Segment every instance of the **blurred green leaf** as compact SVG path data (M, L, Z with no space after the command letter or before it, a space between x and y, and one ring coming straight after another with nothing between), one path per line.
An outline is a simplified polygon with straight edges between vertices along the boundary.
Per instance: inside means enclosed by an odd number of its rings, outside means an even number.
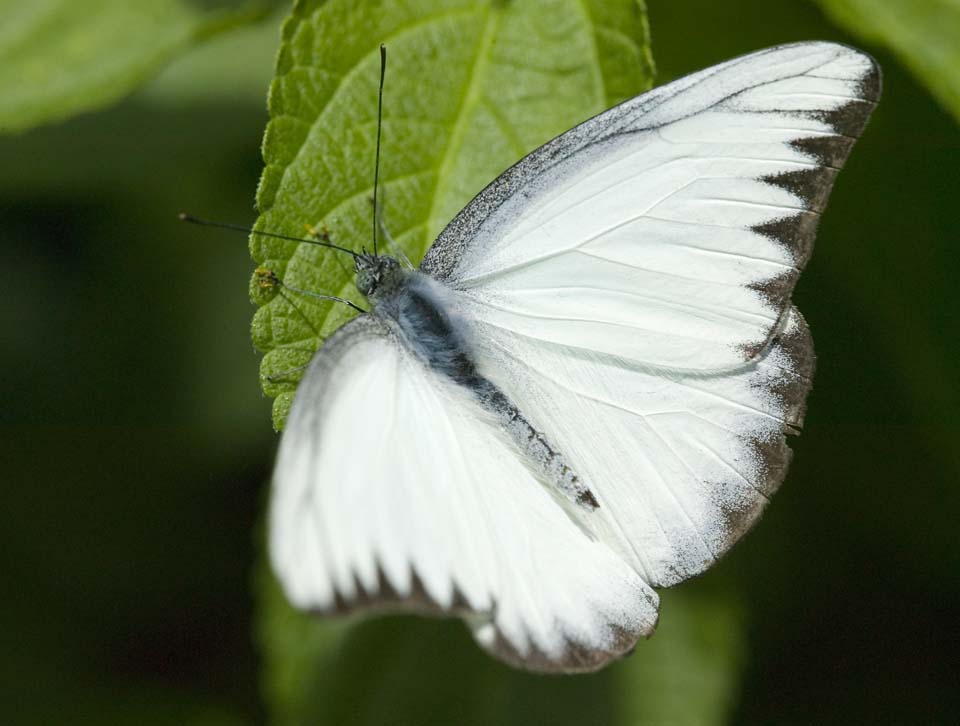
M461 622L402 616L344 620L319 620L292 610L264 566L259 579L262 616L259 637L264 658L264 688L272 723L283 725L348 723L354 726L456 724L462 726L548 724L684 725L693 726L726 723L736 698L743 636L737 607L726 598L693 585L663 594L663 615L657 632L630 656L598 673L578 676L539 676L511 670L480 651Z
M154 0L150 2L129 2L125 0L30 0L0 0L0 132L15 132L102 107L130 92L178 52L204 37L254 18L262 12L261 6L245 5L243 10L205 9L185 0Z
M631 726L676 724L686 726L703 726L726 723L737 700L744 638L739 607L727 596L707 591L692 583L675 590L661 593L661 618L654 636L638 645L634 654L614 668L618 714L617 723Z
M833 20L865 41L889 46L952 113L960 121L960 4L955 0L855 0L817 0Z
M186 107L191 105L207 105L217 102L248 102L264 109L267 90L273 75L273 67L281 37L280 26L289 12L289 3L277 1L277 7L273 12L254 23L240 25L229 32L218 33L189 51L178 55L150 82L138 94L138 98L160 106Z
M380 41L388 44L389 58L385 93L381 179L386 223L407 256L418 261L436 234L474 194L522 155L580 121L650 86L652 73L644 7L633 0L610 2L575 0L511 3L494 0L454 0L389 3L303 0L287 21L269 100L270 120L262 147L266 166L258 192L257 229L302 236L305 224L328 229L334 242L358 250L372 239L371 207ZM295 371L306 363L324 337L346 320L349 310L300 296L281 295L259 308L253 323L253 343L266 354L261 369L266 393L276 397L274 423L281 427L295 386ZM253 258L293 287L355 298L351 260L317 247L256 237L251 240Z

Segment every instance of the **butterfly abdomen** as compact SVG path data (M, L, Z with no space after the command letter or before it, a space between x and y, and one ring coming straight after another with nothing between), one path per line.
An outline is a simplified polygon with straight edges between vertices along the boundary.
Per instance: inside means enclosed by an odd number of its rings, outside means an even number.
M464 327L452 309L447 293L439 284L422 274L413 271L389 298L378 300L374 310L398 327L408 347L433 370L469 390L484 409L494 416L502 429L515 444L536 474L554 486L571 501L591 511L598 507L597 499L556 447L526 419L516 405L492 382L479 373L470 352L469 339Z
M591 511L599 506L595 496L568 464L564 456L550 444L544 435L532 426L513 403L493 384L483 379L490 386L490 390L477 389L478 398L485 407L497 415L502 426L529 460L536 462L540 471L570 500Z

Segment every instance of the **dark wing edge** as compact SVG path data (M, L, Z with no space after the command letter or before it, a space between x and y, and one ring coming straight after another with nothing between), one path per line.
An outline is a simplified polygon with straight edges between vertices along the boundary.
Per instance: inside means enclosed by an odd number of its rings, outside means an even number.
M756 483L759 495L751 501L744 502L742 507L731 507L723 510L727 535L715 555L718 560L753 527L772 497L784 481L792 458L792 451L787 442L787 436L801 433L806 410L806 399L811 387L816 365L816 360L812 338L807 323L795 307L791 307L787 316L788 324L774 336L766 352L750 365L755 366L776 366L780 371L764 388L777 400L783 423L779 432L760 437L752 437L747 443L761 465Z

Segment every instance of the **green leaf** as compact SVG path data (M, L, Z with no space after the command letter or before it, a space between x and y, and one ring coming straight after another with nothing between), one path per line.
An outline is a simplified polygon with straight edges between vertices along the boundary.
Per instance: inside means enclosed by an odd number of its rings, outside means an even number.
M442 227L483 186L528 151L580 121L649 87L652 73L644 8L630 1L481 2L474 0L392 3L299 1L286 25L269 104L271 117L264 141L265 170L258 192L258 230L293 235L305 235L305 224L328 233L334 243L357 250L370 244L379 42L389 45L381 175L386 221L406 256L417 261ZM735 688L741 631L731 603L690 589L666 596L660 631L631 657L597 674L568 678L534 676L510 669L481 652L460 622L403 616L325 621L292 610L264 567L259 578L259 639L265 662L264 687L273 723L450 724L721 723L727 716ZM251 297L259 306L253 325L254 343L266 353L262 367L266 392L276 396L275 423L282 424L299 373L324 338L347 319L350 310L275 287L265 267L291 287L348 297L363 305L353 287L352 260L321 248L252 235L250 248L259 267L251 281Z
M273 67L281 37L280 27L289 11L289 3L279 4L274 11L257 22L239 25L228 32L221 32L199 44L188 52L177 56L149 83L138 94L139 99L163 107L191 107L197 104L208 106L214 103L251 103L260 109L264 108L264 96L273 77Z
M103 107L130 92L167 61L199 39L259 15L263 9L252 5L241 11L205 10L186 0L152 0L148 2L130 2L126 0L31 0L0 0L0 131L10 133Z
M692 582L661 594L661 618L656 632L648 641L639 643L633 655L614 667L619 723L632 726L640 724L682 724L686 726L716 724L725 724L737 701L739 678L744 655L742 645L744 637L739 607L728 595L707 591Z
M956 118L960 121L960 3L954 0L839 0L818 0L821 6L833 20L867 42L882 44L891 48Z
M306 225L329 230L333 242L356 250L370 245L377 92L380 41L387 44L389 57L385 92L381 178L385 222L407 257L417 262L436 235L470 198L522 155L588 117L650 86L652 74L645 9L632 0L544 0L540 2L505 2L501 0L414 0L402 3L301 0L286 23L275 77L269 95L270 119L262 146L266 167L257 193L258 230L302 236ZM351 315L350 309L285 291L259 308L251 329L255 345L265 353L261 369L265 392L275 397L274 426L281 428L300 372L325 337ZM293 287L360 300L353 286L352 264L348 258L312 245L281 242L254 235L250 241L254 259Z
M509 669L480 651L461 622L405 616L320 621L292 610L264 568L259 579L261 616L259 638L264 661L264 689L272 724L427 725L458 725L601 724L636 726L643 724L709 725L726 723L734 702L741 659L742 630L737 608L729 599L691 585L663 594L661 623L651 640L639 643L634 654L598 673L572 677L538 676Z

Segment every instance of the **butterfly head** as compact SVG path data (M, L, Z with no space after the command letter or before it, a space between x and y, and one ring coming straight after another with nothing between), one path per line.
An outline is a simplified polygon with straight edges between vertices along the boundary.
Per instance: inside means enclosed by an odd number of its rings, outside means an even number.
M400 284L404 272L397 260L392 257L384 255L373 255L364 253L355 257L356 278L355 284L359 292L369 299L393 290Z

